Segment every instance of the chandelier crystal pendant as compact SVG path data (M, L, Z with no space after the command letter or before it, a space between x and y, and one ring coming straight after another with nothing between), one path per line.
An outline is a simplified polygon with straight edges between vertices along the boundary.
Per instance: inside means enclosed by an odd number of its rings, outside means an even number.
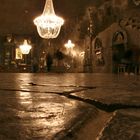
M40 36L41 37L46 39L55 38L57 37L60 31L61 27L64 23L64 20L60 17L56 16L55 13L52 0L46 0L46 1L42 15L34 19L34 24L37 26L37 30Z
M23 44L19 46L20 49L22 54L29 54L31 47L32 49L31 45L28 44L27 40L24 40Z

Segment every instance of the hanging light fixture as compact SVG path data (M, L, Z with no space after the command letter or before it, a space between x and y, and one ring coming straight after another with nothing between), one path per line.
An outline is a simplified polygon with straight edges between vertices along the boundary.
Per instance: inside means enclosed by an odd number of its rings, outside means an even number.
M38 17L34 19L34 23L37 27L37 30L40 36L41 37L46 39L55 38L57 37L60 31L61 27L64 23L64 20L60 17L56 16L55 13L52 0L46 0L45 7L44 5L44 10L41 16Z
M20 50L21 50L22 54L29 54L31 47L32 49L31 45L29 45L26 39L25 39L22 45L19 46Z
M73 44L71 40L67 40L69 41L63 45L67 48L66 49L68 54L72 56L74 56L74 52L73 49L75 45L74 42Z
M68 41L64 46L69 49L73 48L75 45L76 44L73 44L71 40L68 40Z

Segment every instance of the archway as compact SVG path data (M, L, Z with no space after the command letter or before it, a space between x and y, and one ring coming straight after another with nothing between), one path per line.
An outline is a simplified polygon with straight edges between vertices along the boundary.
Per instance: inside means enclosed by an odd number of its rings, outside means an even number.
M126 44L127 40L126 34L122 31L118 31L114 33L112 41L112 71L113 73L117 73L118 71L118 65L122 64L125 54L126 46L127 48Z

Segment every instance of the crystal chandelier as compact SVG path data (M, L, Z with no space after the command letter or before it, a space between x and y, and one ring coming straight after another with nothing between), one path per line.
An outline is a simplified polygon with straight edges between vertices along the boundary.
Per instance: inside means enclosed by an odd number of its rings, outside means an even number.
M37 27L37 30L40 36L41 37L46 39L55 38L57 37L60 31L61 27L64 23L64 20L62 18L55 15L53 4L52 0L46 0L45 7L44 5L44 10L41 16L38 17L34 19L34 23Z
M68 40L68 41L64 46L69 49L74 47L76 45L74 44L73 44L71 40Z
M28 44L27 40L24 40L23 44L19 46L20 50L21 50L22 54L29 54L31 47L32 49L31 45Z

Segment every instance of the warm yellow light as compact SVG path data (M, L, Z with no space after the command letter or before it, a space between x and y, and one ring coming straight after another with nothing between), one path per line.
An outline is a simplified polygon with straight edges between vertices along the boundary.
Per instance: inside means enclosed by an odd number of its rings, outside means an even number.
M69 41L64 45L66 48L72 48L76 45L74 44L73 44L71 40L67 40Z
M31 48L32 48L31 45L28 44L27 40L24 40L24 43L21 45L19 47L23 55L24 54L28 54L29 53Z
M47 39L52 38L56 38L58 35L60 31L61 27L64 23L64 20L60 17L56 16L54 11L53 4L52 0L46 0L46 1L43 13L42 14L42 15L34 19L34 23L37 27L37 30L40 36L41 37Z
M20 48L16 48L16 59L22 59L22 53Z

